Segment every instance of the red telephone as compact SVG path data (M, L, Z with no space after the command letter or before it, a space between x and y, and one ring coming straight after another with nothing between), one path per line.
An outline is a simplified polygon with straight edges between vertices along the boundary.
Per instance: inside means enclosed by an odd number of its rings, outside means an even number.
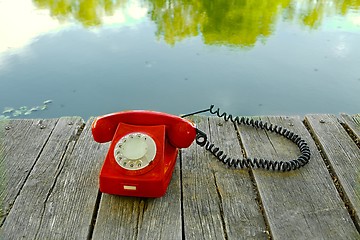
M196 137L196 128L194 124L185 119L169 114L158 112L137 110L114 113L96 118L92 124L92 133L95 141L102 143L112 141L100 173L100 191L104 193L129 196L152 197L160 197L164 195L171 178L179 148L185 148L189 147Z

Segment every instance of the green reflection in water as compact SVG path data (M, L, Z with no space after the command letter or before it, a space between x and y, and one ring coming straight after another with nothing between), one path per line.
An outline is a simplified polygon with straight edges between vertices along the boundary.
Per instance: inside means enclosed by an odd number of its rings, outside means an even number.
M142 0L139 4L148 8L149 17L155 22L157 27L156 36L165 40L168 44L172 45L186 38L202 35L205 44L214 44L244 47L253 47L258 40L264 42L272 33L277 20L281 17L286 21L296 22L311 29L316 29L320 27L326 16L345 15L351 10L360 10L360 0L290 0L166 0ZM101 26L103 16L112 16L117 9L123 9L133 1L129 0L32 0L40 8L48 8L52 16L57 18L61 21L76 19L86 27Z
M99 26L102 22L101 20L103 16L108 15L113 15L115 10L124 7L129 0L33 0L36 6L41 9L50 9L51 16L55 17L61 21L65 21L74 18L80 22L86 27Z
M360 10L360 0L335 0L331 1L327 0L316 0L318 1L310 0L304 0L302 1L292 1L292 4L287 7L287 12L290 19L298 22L313 29L318 28L323 23L324 17L329 16L337 15L341 15L345 16L350 10Z
M249 0L245 1L231 0L224 0L202 1L192 0L184 1L178 0L172 1L172 7L166 7L167 0L149 0L154 6L151 12L151 19L156 22L158 29L157 36L163 36L166 42L173 44L177 41L190 36L197 35L200 31L206 44L210 44L231 45L247 47L254 45L258 39L264 40L271 35L273 27L279 13L285 7L289 5L290 0L279 0L275 1L261 0Z

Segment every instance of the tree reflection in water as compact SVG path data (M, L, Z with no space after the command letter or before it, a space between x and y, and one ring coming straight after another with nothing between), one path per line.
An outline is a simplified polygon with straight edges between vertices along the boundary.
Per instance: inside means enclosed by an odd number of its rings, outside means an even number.
M190 37L201 35L205 44L227 45L246 48L254 46L257 41L265 42L268 37L273 33L277 21L281 18L287 21L296 22L311 29L316 29L320 27L323 21L324 17L338 14L345 16L350 10L360 10L360 0L320 0L316 1L310 0L210 0L139 0L139 5L147 7L149 17L157 26L156 36L165 40L168 44L173 45L177 42ZM133 0L32 0L38 8L46 8L50 10L50 15L62 21L74 19L80 22L86 27L92 27L101 26L103 17L113 15L115 11L126 8Z

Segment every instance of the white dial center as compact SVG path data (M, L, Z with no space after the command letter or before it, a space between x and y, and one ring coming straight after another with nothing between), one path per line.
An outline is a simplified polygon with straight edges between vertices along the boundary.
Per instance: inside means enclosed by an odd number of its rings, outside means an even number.
M133 132L126 135L121 138L116 144L114 151L114 156L117 163L123 168L129 170L137 170L142 169L146 167L155 159L156 153L156 145L154 140L148 135L144 133L137 132Z
M137 138L128 138L126 142L123 145L123 152L122 152L125 158L132 160L134 160L142 158L146 153L148 148L146 142L143 140L145 139Z

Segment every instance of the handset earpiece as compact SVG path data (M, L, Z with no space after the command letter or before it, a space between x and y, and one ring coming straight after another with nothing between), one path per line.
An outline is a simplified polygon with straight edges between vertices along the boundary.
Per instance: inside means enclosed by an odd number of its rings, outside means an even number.
M194 140L196 136L196 128L194 124L189 121L188 121L184 119L180 119L185 121L180 122L172 125L167 129L167 134L170 142L174 147L181 148L186 148L190 146Z

